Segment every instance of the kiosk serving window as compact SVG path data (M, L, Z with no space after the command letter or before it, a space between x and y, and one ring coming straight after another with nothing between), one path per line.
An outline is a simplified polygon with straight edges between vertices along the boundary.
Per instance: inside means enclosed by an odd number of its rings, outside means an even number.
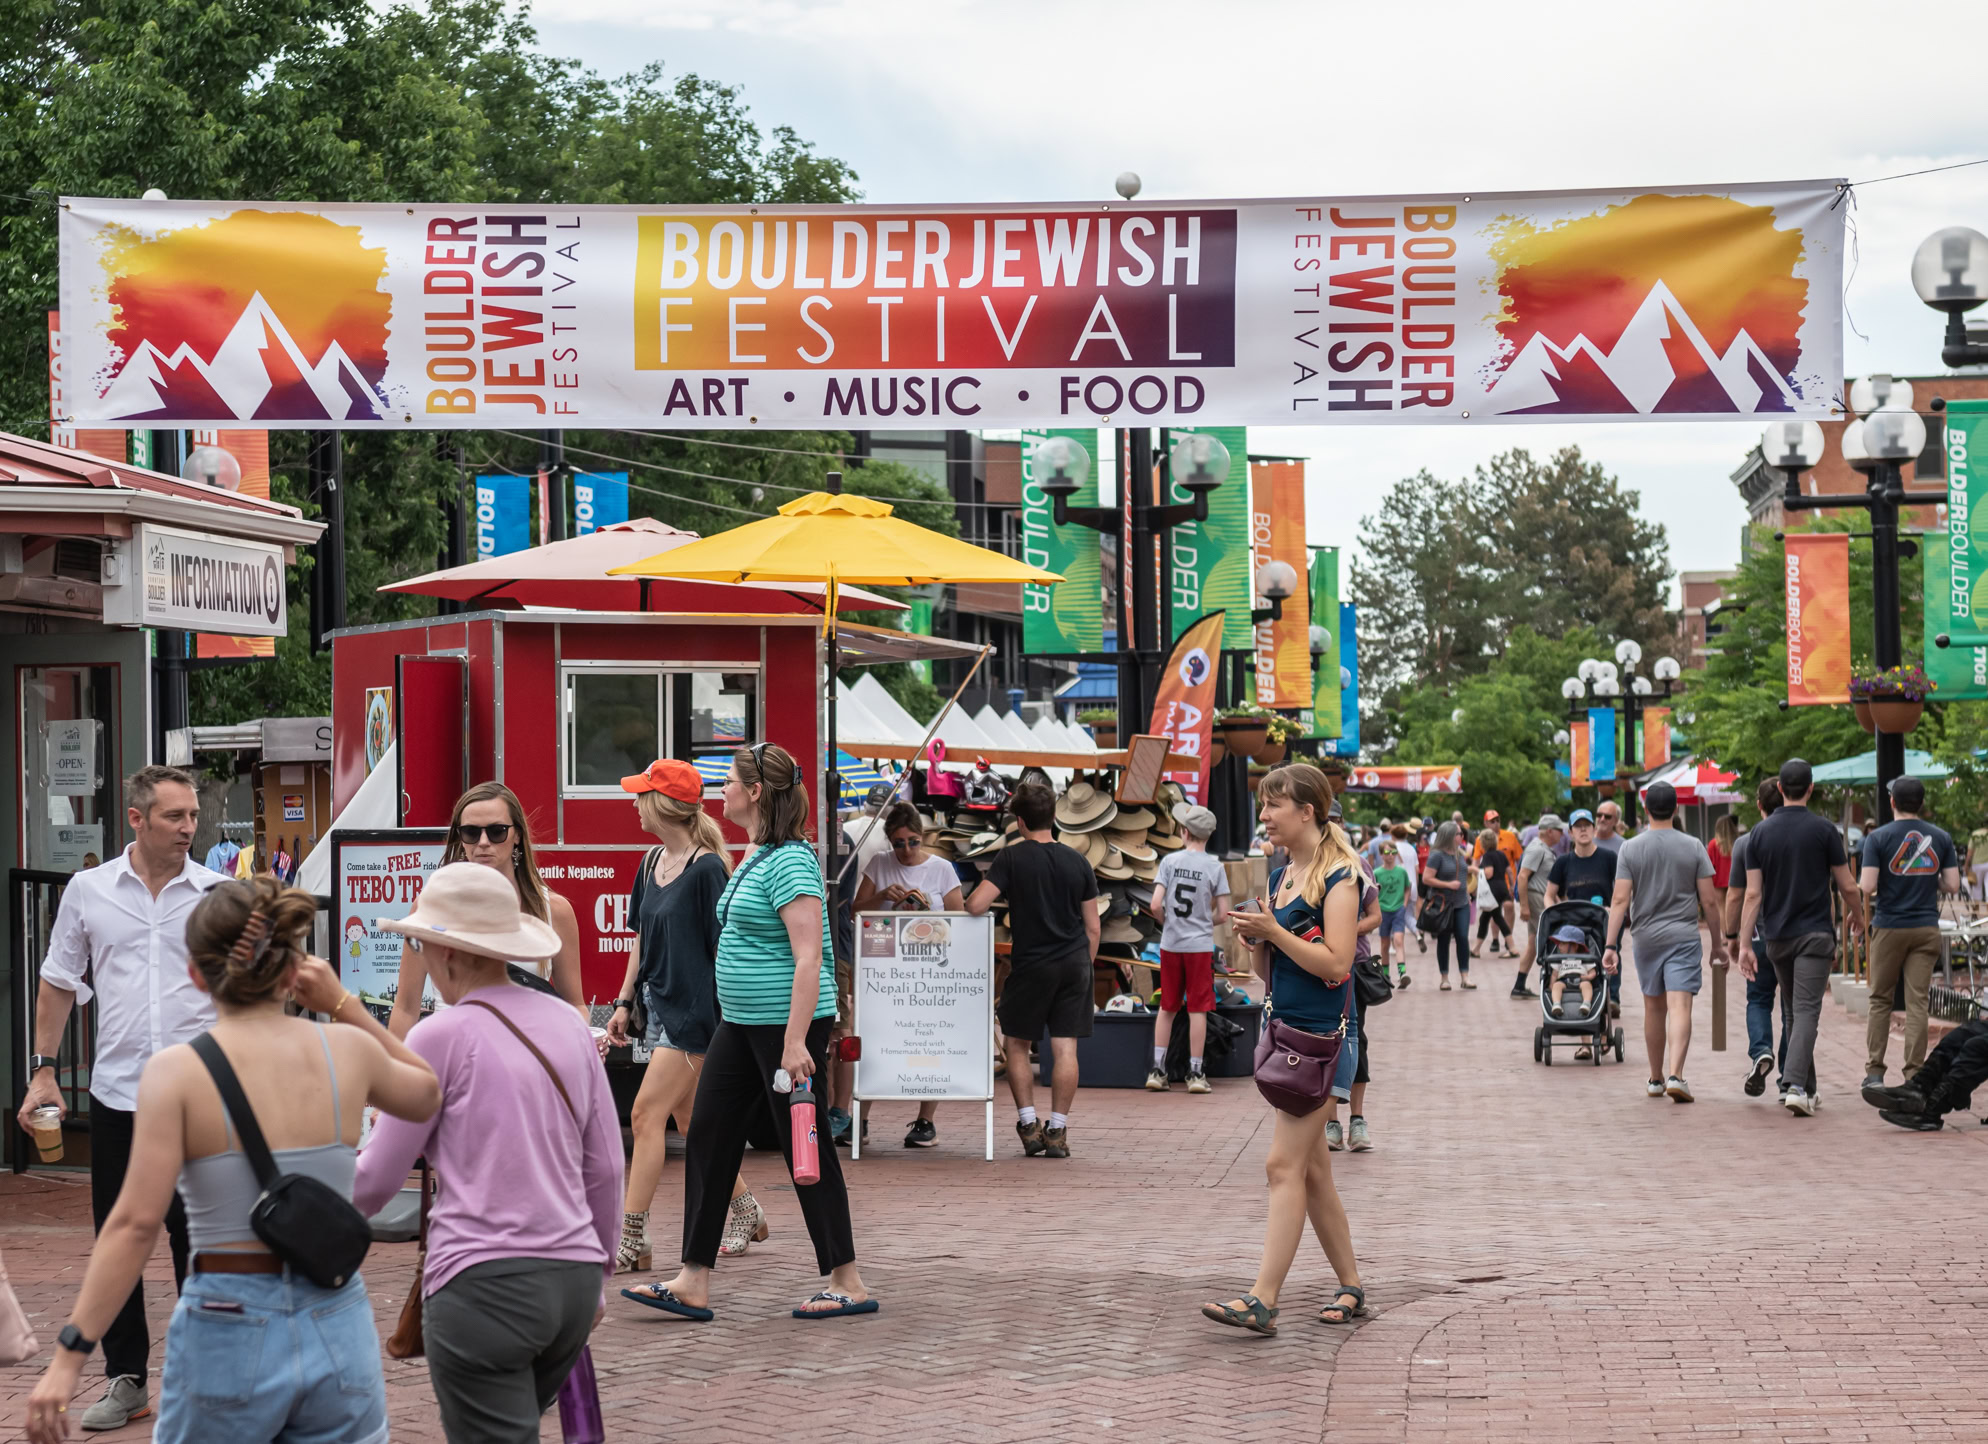
M662 666L568 663L561 669L564 710L562 785L566 795L620 795L619 779L641 771L658 757L670 757L693 761L705 756L724 756L758 734L760 675L755 671L726 671Z

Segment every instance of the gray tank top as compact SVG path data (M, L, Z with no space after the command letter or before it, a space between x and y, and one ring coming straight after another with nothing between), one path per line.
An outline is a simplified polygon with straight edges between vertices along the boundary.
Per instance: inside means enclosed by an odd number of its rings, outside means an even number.
M184 1162L177 1185L185 1208L189 1245L192 1251L256 1238L248 1219L262 1189L247 1158L234 1144L234 1135L224 1109L224 1126L230 1146L228 1151ZM323 1025L317 1024L332 1092L334 1142L306 1148L271 1150L279 1173L304 1175L318 1180L349 1200L352 1196L356 1169L356 1148L342 1143L342 1125L336 1071Z

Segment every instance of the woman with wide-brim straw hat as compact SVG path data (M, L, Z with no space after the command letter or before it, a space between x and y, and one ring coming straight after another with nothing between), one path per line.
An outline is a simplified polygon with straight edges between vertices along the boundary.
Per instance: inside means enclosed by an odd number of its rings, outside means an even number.
M463 861L437 869L410 915L377 923L409 939L449 1008L415 1024L407 1044L433 1067L442 1087L442 1109L424 1124L384 1118L360 1156L354 1203L371 1215L399 1190L416 1158L426 1157L441 1181L429 1220L422 1278L424 1346L447 1439L482 1444L521 1444L539 1439L539 1424L601 1314L621 1224L622 1148L617 1110L589 1028L565 1001L512 983L507 961L549 959L562 945L555 928L523 911L513 882L491 867Z

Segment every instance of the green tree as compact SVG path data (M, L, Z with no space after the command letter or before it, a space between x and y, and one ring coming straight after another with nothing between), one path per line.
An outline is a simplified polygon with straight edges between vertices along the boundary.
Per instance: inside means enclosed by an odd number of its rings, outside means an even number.
M1575 626L1589 626L1606 639L1637 639L1652 655L1675 648L1675 632L1663 608L1669 567L1664 529L1638 515L1640 496L1572 446L1541 462L1521 448L1496 455L1467 482L1446 481L1422 472L1396 486L1377 512L1362 520L1360 553L1353 562L1352 593L1360 608L1362 663L1381 695L1412 680L1438 681L1487 671L1520 627L1553 637Z

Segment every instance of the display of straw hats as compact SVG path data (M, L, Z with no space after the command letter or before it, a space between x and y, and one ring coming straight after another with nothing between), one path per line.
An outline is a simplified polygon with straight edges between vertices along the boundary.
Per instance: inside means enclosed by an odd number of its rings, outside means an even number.
M1088 833L1105 827L1113 821L1119 811L1111 795L1087 782L1074 780L1058 802L1055 815L1058 828L1074 833Z

